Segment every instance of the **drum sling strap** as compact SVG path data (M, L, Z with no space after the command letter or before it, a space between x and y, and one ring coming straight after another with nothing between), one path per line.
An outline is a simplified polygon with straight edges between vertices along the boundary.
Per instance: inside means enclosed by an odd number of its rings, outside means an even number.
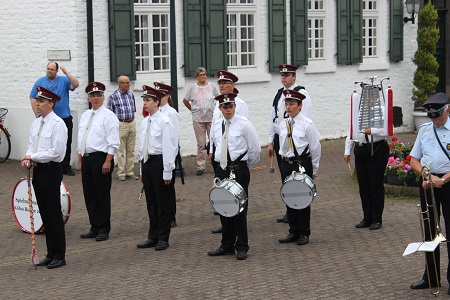
M284 88L280 88L277 93L273 101L273 106L275 113L275 117L274 117L272 122L275 123L275 122L278 117L278 103L280 99L283 92ZM305 89L305 87L303 86L297 86L292 90L298 91L301 89ZM283 118L286 119L289 117L285 111Z
M231 160L230 154L227 146L227 167L234 167L237 165L241 163L241 164L246 163L245 161L241 161L243 157L247 154L248 150L247 150L242 154L234 161ZM223 121L222 123L222 134L223 134L225 130L225 126Z
M301 155L299 155L294 143L294 141L292 135L292 130L290 126L290 122L286 122L287 126L288 133L287 137L295 155L295 157L297 161L299 164L300 166L300 161L305 158L310 157L309 149L309 145L307 145Z

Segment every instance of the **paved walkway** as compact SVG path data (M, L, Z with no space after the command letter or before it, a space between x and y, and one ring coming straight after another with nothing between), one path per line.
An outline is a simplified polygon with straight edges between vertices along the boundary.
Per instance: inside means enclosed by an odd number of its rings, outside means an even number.
M356 179L349 176L349 170L343 159L344 139L322 142L323 151L319 176L316 181L318 195L312 205L312 233L309 245L279 244L277 240L288 233L288 224L276 224L275 219L284 214L285 209L279 195L280 177L276 167L274 175L269 173L265 149L259 166L267 166L263 170L251 172L248 221L250 249L246 261L237 261L234 256L208 257L206 252L220 246L220 235L211 235L210 230L219 226L219 220L208 201L208 194L214 177L210 167L203 176L196 176L194 157L186 157L183 162L187 172L186 185L182 186L177 177L177 227L171 232L169 250L157 252L153 249L136 249L136 243L146 239L148 224L145 201L137 199L142 185L137 181L118 181L116 173L113 178L112 197L112 229L109 241L101 242L80 239L79 234L88 231L88 220L82 193L80 172L76 170L76 176L63 178L69 190L72 204L71 215L66 225L67 247L67 266L57 269L35 268L28 263L31 250L31 235L21 232L11 212L11 195L18 180L26 175L26 171L20 168L19 162L10 160L0 165L0 258L0 299L7 299L156 299L387 299L420 299L431 298L427 291L413 291L408 287L412 282L419 279L423 270L423 255L417 254L401 257L406 245L421 239L417 208L418 198L387 198L382 230L354 229L362 217ZM37 246L41 259L45 254L45 238L41 233L37 238ZM442 247L442 270L445 279L446 249ZM438 297L447 297L448 283L443 281L443 294ZM414 141L413 133L399 136L405 140Z

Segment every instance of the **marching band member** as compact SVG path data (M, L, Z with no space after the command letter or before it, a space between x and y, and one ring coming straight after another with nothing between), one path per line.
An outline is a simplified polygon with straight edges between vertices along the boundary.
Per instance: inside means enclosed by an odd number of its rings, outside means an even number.
M114 154L118 151L120 142L119 131L119 120L113 112L103 106L105 86L99 82L92 82L86 87L85 91L88 95L88 100L91 104L92 108L83 113L80 119L78 134L78 164L82 174L82 183L85 202L89 217L89 222L91 226L89 232L80 235L82 239L90 238L94 238L98 241L104 241L108 239L111 227L111 193L112 175L114 168Z
M285 109L285 107L283 91L288 89L292 90L299 91L306 97L302 102L301 114L311 119L312 103L311 99L308 93L306 92L305 87L298 85L296 81L296 74L297 66L286 64L280 64L278 67L280 72L281 80L283 87L278 90L272 105L271 116L269 127L268 150L268 155L270 159L275 154L277 159L277 163L280 169L281 163L281 158L279 154L279 131L278 133L279 124L289 117ZM287 212L284 216L275 220L278 222L288 223Z
M421 126L419 130L418 135L411 152L411 166L418 174L422 174L422 167L426 165L430 169L436 208L439 216L441 205L444 219L447 239L450 235L450 204L449 200L450 190L450 158L448 153L450 150L450 125L448 107L449 97L444 93L437 93L429 98L423 105L427 110L428 116L432 122L426 123ZM411 289L423 289L440 286L440 252L438 246L434 252L436 265L434 265L433 252L426 252L427 265L430 278L427 275L427 270L425 270L421 280L411 285ZM427 204L433 206L429 180L422 181L420 191L421 211L427 210ZM426 220L424 220L424 226L425 240L429 241L434 239L436 235L435 218L434 214L430 213L430 223ZM447 281L450 281L450 262L447 267ZM450 244L446 242L448 258L450 259ZM434 209L430 207L431 212ZM450 296L450 287L448 293ZM432 236L429 235L431 230Z
M171 123L174 129L177 145L179 145L179 116L178 112L174 109L170 103L172 102L171 97L171 93L175 87L158 82L154 82L155 89L159 91L164 93L164 96L161 100L160 111L164 114L169 117ZM176 218L176 198L175 183L176 173L175 175L175 168L172 172L172 177L171 182L169 186L171 207L171 228L177 227ZM176 153L178 154L179 149Z
M302 109L302 100L307 97L302 93L292 90L284 90L283 92L286 112L290 117L280 122L278 131L280 148L279 153L281 157L281 163L280 170L283 181L294 171L299 171L299 168L303 167L307 175L315 179L318 170L321 153L320 135L312 121L300 113ZM297 242L298 245L304 245L308 244L311 231L310 226L311 207L310 206L298 210L287 207L287 211L289 226L289 233L285 238L279 239L279 243L286 243ZM290 142L290 135L292 138L292 145Z
M230 177L230 172L234 173L236 182L242 186L248 198L248 187L250 180L250 173L249 169L259 161L261 148L260 147L256 130L251 122L246 118L236 113L236 105L235 101L236 93L218 95L217 98L223 118L217 119L213 124L211 130L211 141L217 146L214 155L210 152L209 157L210 163L214 160L217 164L215 171L215 176L221 180ZM232 217L219 216L223 227L221 245L217 250L207 252L209 256L233 255L237 250L237 260L246 260L248 249L247 217L248 201L245 205L244 210L237 215Z
M26 154L21 163L22 167L29 169L34 162L33 177L32 182L41 217L45 228L45 233L47 249L47 255L37 266L45 266L49 269L57 268L66 265L65 257L66 247L65 231L63 217L61 211L61 198L60 187L63 176L63 168L61 162L63 161L66 151L66 144L68 132L64 121L53 112L56 102L60 100L60 96L38 85L34 104L36 111L41 116L34 120L31 126L29 144Z
M139 131L140 141L140 145L139 149L141 165L141 179L144 187L150 224L148 234L148 239L138 244L136 248L147 248L154 247L157 251L169 248L169 237L171 229L171 211L170 192L169 188L175 167L175 158L178 150L178 146L175 132L173 127L170 122L170 118L160 112L161 99L165 97L165 93L145 85L143 85L144 93L142 96L144 100L144 106L149 114L141 123Z

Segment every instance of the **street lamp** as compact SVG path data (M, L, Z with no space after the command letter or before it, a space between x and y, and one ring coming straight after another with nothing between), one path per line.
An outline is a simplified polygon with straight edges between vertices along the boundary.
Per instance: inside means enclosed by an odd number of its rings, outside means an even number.
M419 12L421 3L421 0L406 0L405 3L407 10L408 13L412 15L411 16L410 18L404 17L403 19L404 23L406 23L411 20L412 24L415 24L415 17L414 15Z

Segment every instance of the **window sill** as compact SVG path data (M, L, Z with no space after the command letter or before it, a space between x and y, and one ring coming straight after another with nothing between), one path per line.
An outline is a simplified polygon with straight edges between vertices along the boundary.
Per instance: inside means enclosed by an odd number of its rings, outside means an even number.
M361 63L363 64L359 64L359 71L364 71L381 70L388 70L389 68L389 63L370 63L372 64L365 63L367 64Z
M305 66L305 74L324 73L332 73L336 72L336 65L307 65L309 66Z

